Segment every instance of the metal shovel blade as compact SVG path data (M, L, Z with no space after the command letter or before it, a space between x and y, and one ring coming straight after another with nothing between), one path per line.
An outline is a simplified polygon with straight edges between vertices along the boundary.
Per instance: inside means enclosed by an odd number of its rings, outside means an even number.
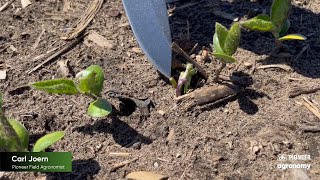
M131 27L140 46L148 58L162 74L169 78L171 77L171 68L172 56L171 43L172 43L170 30L167 12L166 4L164 0L123 0L123 4L129 20Z

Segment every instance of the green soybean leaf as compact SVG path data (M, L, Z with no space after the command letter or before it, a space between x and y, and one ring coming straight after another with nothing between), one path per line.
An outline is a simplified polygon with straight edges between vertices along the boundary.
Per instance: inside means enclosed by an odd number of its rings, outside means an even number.
M91 103L90 104L88 108L87 114L91 116L92 117L98 118L99 117L104 117L110 114L112 110L112 106L111 105L108 101L104 99L98 98L97 100Z
M304 36L299 34L291 34L287 35L278 39L278 40L282 41L289 40L304 40L308 39Z
M103 88L104 77L104 73L101 67L96 65L91 65L86 69L78 74L79 78L79 82L78 87L80 90L81 91L85 93L92 93L97 96L100 96L100 94Z
M13 128L7 119L4 115L3 112L0 112L0 152L17 152L22 151L21 144L21 143L18 136Z
M32 88L50 93L57 94L62 94L71 95L79 93L73 81L68 79L55 79L53 80L49 80L41 81L29 84Z
M220 47L224 47L225 41L227 37L229 32L228 33L228 29L221 24L217 22L216 21L215 28L215 34L217 34L217 38L219 41Z
M62 131L58 131L46 135L40 138L35 144L33 148L32 152L39 152L43 151L50 146L58 141L64 137L65 133Z
M224 48L223 48L226 55L232 56L236 51L240 41L241 32L240 29L240 24L237 22L231 26L231 27L227 36L225 40Z
M255 31L269 32L273 30L274 26L272 22L270 21L270 17L267 15L259 15L255 17L246 21L241 23L241 26L245 28L250 30Z
M18 121L14 119L10 119L8 120L12 127L16 133L20 141L22 149L27 150L29 143L29 134L26 128Z
M274 0L271 9L270 16L271 22L275 25L276 31L276 32L280 32L283 25L286 21L288 17L290 9L291 9L291 0Z
M217 34L215 33L213 37L214 52L219 53L225 54L224 53L224 52L221 47L220 44L220 42L219 42Z
M224 54L217 53L213 53L214 56L220 60L225 62L228 63L233 63L237 61L231 56Z
M279 33L279 37L281 37L285 36L291 25L289 18L288 20L287 18L286 23L284 23L282 27L280 32Z

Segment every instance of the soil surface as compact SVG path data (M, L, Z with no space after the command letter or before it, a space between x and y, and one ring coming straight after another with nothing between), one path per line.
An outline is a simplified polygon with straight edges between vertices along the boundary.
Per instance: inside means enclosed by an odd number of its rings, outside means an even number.
M245 74L252 76L254 83L243 92L220 103L210 104L184 111L174 101L175 91L166 80L162 78L140 50L128 23L127 18L120 0L107 0L87 28L86 32L94 31L109 40L113 47L103 48L82 41L68 51L32 73L27 72L42 62L46 58L38 56L66 43L59 38L64 35L83 13L92 1L76 0L71 2L71 9L63 12L63 0L51 0L43 1L31 0L32 4L22 10L20 1L16 1L0 14L0 70L7 70L6 80L0 80L0 89L4 94L4 108L7 116L17 119L24 124L31 134L31 146L39 137L50 132L63 130L67 133L62 140L52 146L48 151L71 151L73 155L73 173L6 173L2 179L41 179L45 177L49 179L124 179L128 173L142 170L151 171L168 176L172 179L209 179L292 179L299 176L307 176L311 179L320 179L320 132L306 132L301 129L301 125L308 123L319 123L319 119L306 108L298 104L304 96L320 104L320 92L289 98L288 93L295 87L314 87L320 85L320 2L316 0L292 0L293 8L290 16L291 26L289 33L300 33L308 38L305 42L299 41L285 42L285 49L275 57L268 56L275 46L271 33L250 32L243 29L240 46L234 56L239 63L227 65L222 75ZM238 0L233 2L213 0L194 0L178 2L169 6L172 39L187 42L200 43L194 54L198 54L203 47L211 48L215 22L219 22L228 27L233 22L229 16L242 20L264 12L269 12L270 1L254 1ZM68 62L69 76L73 78L77 72L93 64L101 65L105 72L105 87L102 94L115 106L112 115L103 119L94 119L85 114L90 98L79 95L70 96L52 95L34 90L19 87L31 82L61 77L58 61ZM149 98L153 103L149 116L142 116L138 108L128 101L120 101L107 95L112 90L138 98ZM209 75L208 81L196 87L213 85L214 72L219 66L219 62L214 58L208 61L199 63ZM311 161L278 161L279 154L289 155L296 154L311 154ZM308 163L312 165L309 170L297 169L278 170L277 165L285 163ZM276 64L288 65L289 71L278 68L258 69L259 66ZM114 165L135 158L139 158L113 172L109 171ZM45 30L37 47L32 48L43 29ZM109 153L131 153L126 156L114 156ZM252 74L252 67L255 63L257 67ZM218 14L219 10L228 15Z

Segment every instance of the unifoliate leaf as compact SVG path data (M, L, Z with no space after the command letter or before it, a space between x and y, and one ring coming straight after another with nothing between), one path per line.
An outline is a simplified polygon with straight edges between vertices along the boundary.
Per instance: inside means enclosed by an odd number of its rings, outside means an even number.
M18 136L13 128L7 119L4 115L3 112L0 112L0 152L17 152L22 151L21 143Z
M98 118L99 117L104 117L110 114L112 110L112 106L111 105L107 100L100 98L98 98L98 99L91 103L90 104L88 108L87 114L91 116L92 117Z
M27 150L29 143L29 134L26 128L18 121L14 119L10 119L8 120L12 127L16 133L20 141L22 149Z
M227 37L229 32L228 33L228 29L221 24L217 22L216 21L215 28L215 34L217 34L217 37L219 41L220 46L223 47L224 47L225 41Z
M78 86L79 90L83 93L90 93L94 88L95 90L95 73L91 71L84 71L81 73L83 73L81 77L79 78L79 82Z
M223 49L226 55L232 56L236 51L240 41L241 32L240 29L240 24L237 22L235 22L231 27L227 36L225 40L224 48Z
M32 88L50 93L57 94L64 94L71 95L79 93L73 81L69 79L55 79L53 80L49 80L41 81L29 84Z
M288 20L287 18L286 23L284 23L279 33L279 37L281 37L285 36L291 25L289 18Z
M224 54L217 53L213 53L214 56L220 60L225 62L228 63L233 63L237 61L231 56Z
M58 141L64 137L65 133L61 131L57 131L46 135L40 138L35 144L33 148L32 152L39 152L43 151L50 146Z
M214 52L219 53L225 54L224 53L224 52L221 47L217 34L216 32L213 37L213 40Z
M271 21L275 26L275 31L280 32L281 29L283 25L286 21L288 17L290 9L291 9L291 0L274 0L271 8L270 17Z
M304 36L300 34L291 34L287 35L278 39L278 40L282 41L289 40L304 40L308 39Z
M104 73L101 67L97 65L91 65L86 69L82 71L78 74L79 78L79 82L78 87L82 92L87 93L92 93L97 96L99 96L103 88L104 77Z
M272 31L274 27L272 22L270 21L270 17L267 15L259 15L255 17L246 21L241 23L241 26L245 28L253 31L257 31L268 32Z

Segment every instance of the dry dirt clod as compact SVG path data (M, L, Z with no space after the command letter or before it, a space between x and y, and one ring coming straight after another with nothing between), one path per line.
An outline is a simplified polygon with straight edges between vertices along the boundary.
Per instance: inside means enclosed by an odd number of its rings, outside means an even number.
M2 80L6 79L6 71L4 70L0 70L0 80Z
M128 180L166 180L170 177L164 175L158 174L152 172L144 171L135 171L137 172L132 172L127 175L126 178Z
M162 110L158 110L158 113L163 116L167 113L166 112Z
M67 66L68 62L69 61L63 62L65 61L58 61L57 63L59 66L58 73L63 77L68 77L70 72L69 73L68 64Z
M112 10L109 10L107 14L112 17L119 17L121 15L120 11L115 9L110 9Z
M21 0L21 4L23 9L32 4L30 1L31 0Z
M91 41L92 42L101 47L104 48L112 49L114 46L113 41L107 39L99 34L95 31L91 31L87 37L85 39L84 43L89 47L93 46L91 45Z

